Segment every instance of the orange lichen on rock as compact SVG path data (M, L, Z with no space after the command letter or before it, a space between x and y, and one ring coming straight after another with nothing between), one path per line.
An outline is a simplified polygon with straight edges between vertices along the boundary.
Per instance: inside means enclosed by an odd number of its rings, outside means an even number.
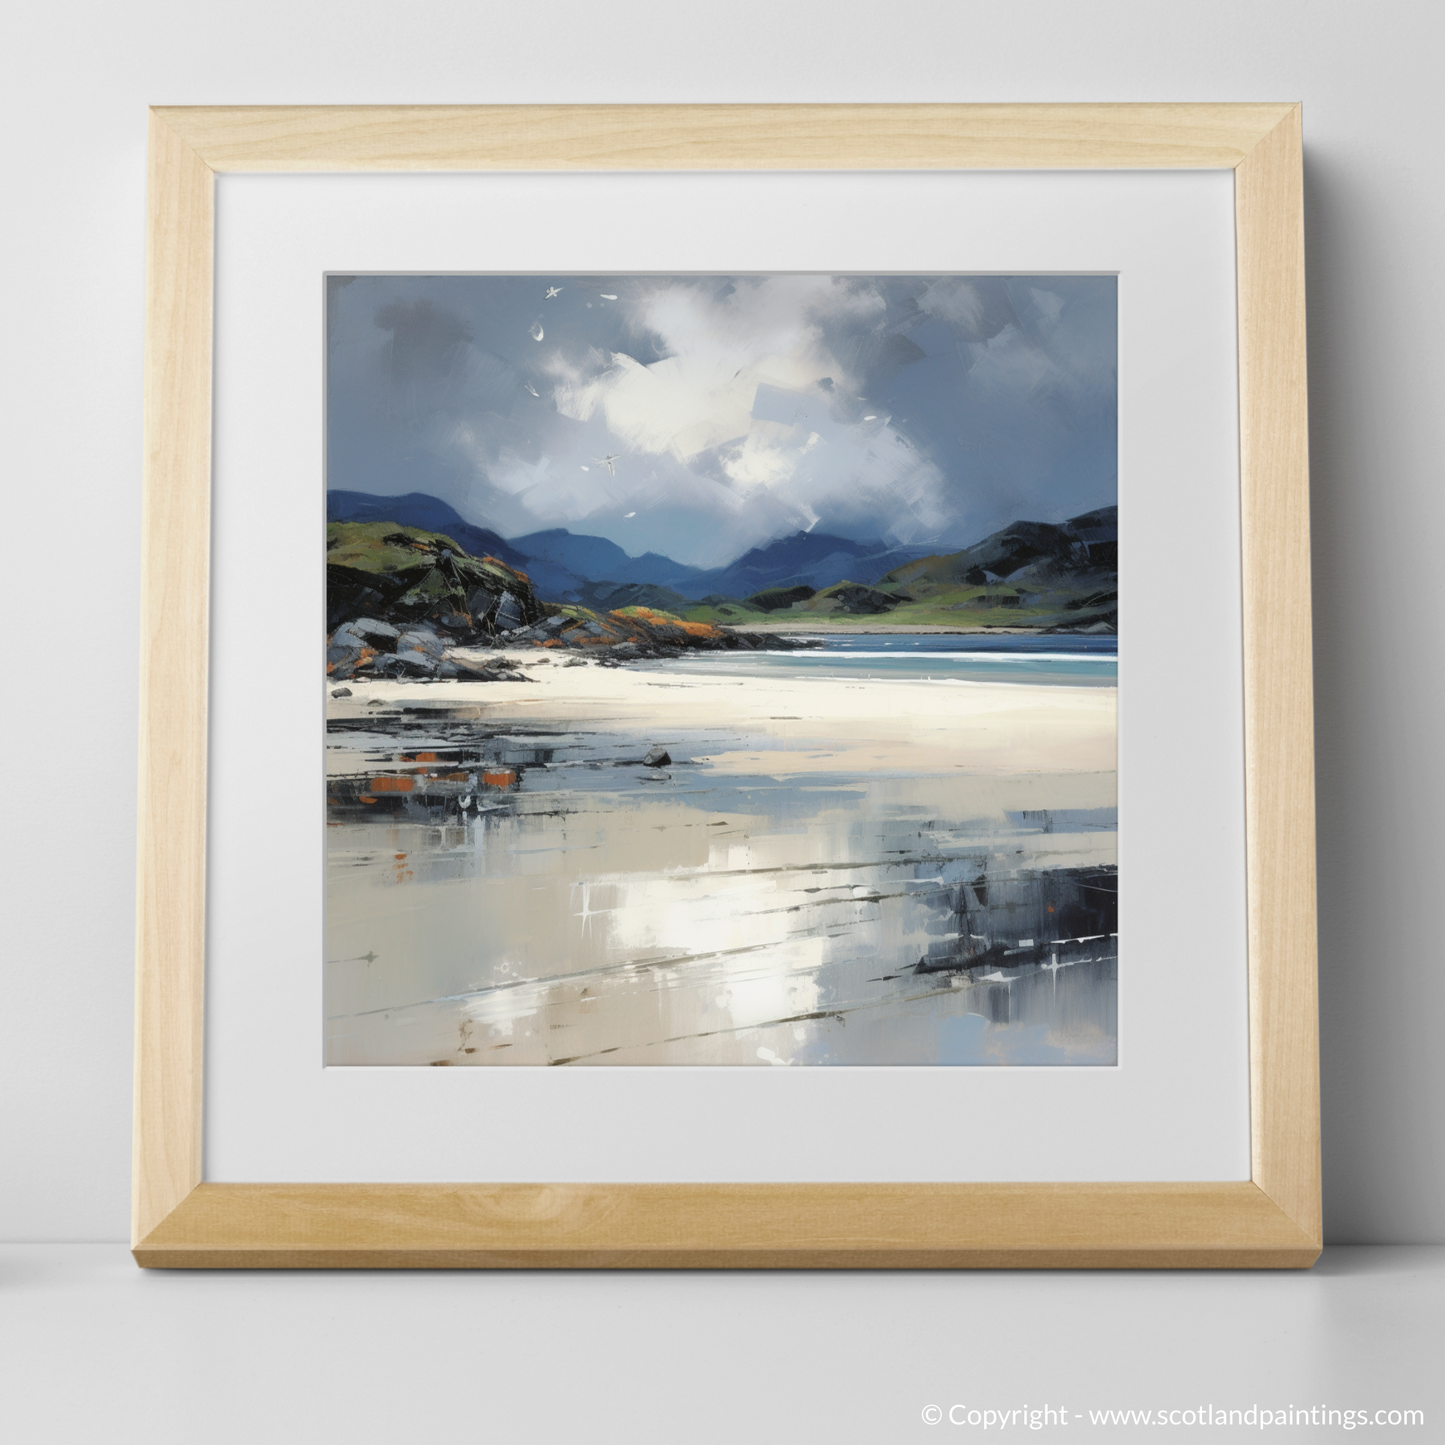
M668 631L675 629L690 637L718 641L723 635L722 630L712 624L685 620L675 614L641 605L613 610L609 615L635 628L639 624L653 630Z
M371 779L369 786L372 793L401 792L411 792L414 787L414 779L409 776L384 776Z

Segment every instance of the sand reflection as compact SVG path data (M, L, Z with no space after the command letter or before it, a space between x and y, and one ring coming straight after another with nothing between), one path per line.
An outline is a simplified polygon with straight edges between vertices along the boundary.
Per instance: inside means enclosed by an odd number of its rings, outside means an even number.
M328 1064L744 1064L1113 1063L1116 1056L1116 943L1103 912L1044 936L1078 899L1112 891L1116 848L1111 689L1032 687L974 689L966 710L919 697L919 684L809 685L809 715L789 710L769 686L768 708L718 707L708 680L605 673L579 701L576 674L558 672L532 683L443 688L379 691L336 708L328 748L327 1057ZM1051 767L1033 772L1014 766L1021 728ZM642 756L661 741L670 755L665 767L642 767ZM645 727L632 701L640 687L661 682L647 699Z

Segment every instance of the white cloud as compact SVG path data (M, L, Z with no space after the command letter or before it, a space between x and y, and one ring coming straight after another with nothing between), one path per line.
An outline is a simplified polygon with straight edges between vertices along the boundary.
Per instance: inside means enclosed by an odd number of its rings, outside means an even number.
M949 323L970 339L982 340L995 333L1011 320L996 304L990 305L973 281L959 277L943 277L932 282L917 299L917 306L927 315Z
M899 512L901 531L914 534L943 525L943 476L884 421L864 427L836 418L838 398L850 401L862 383L824 341L824 320L882 325L886 308L876 290L824 276L780 276L740 280L726 295L700 283L676 280L636 303L635 328L666 354L650 364L622 352L590 353L579 366L555 357L553 399L559 413L589 429L605 424L608 444L623 451L617 479L621 489L648 473L647 462L716 466L727 484L743 497L771 494L770 521L779 511L806 526L823 514Z

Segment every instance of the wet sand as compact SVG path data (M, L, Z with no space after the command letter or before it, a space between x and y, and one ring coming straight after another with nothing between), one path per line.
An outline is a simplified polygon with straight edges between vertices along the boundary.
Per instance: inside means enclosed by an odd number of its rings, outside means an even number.
M1112 688L772 676L765 683L663 663L624 668L576 666L522 652L526 683L353 683L351 698L329 699L328 774L338 781L396 769L432 753L454 793L381 816L333 808L328 825L327 1056L329 1064L739 1064L1112 1063L1115 1057L1115 959L1111 938L1012 960L1007 968L915 974L916 963L957 946L960 896L988 881L1114 864L1115 692ZM673 761L660 769L637 766L649 746L666 746Z

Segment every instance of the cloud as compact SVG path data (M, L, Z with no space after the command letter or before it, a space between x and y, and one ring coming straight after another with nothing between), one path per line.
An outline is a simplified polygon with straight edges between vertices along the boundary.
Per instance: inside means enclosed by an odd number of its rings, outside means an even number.
M405 385L420 380L435 380L447 376L463 356L465 347L472 341L472 333L454 313L439 309L424 299L388 303L377 311L375 321L377 328L389 334L388 358L392 376Z
M328 484L376 491L431 490L507 536L555 525L594 531L691 561L722 561L785 532L811 527L864 539L964 543L1018 515L1062 517L1114 499L1115 283L1108 277L568 277L562 294L547 301L545 341L532 340L544 279L529 277L362 277L331 295ZM615 477L592 459L616 454Z
M633 301L634 332L662 355L648 362L620 350L595 361L589 373L564 376L554 394L561 413L585 421L600 407L613 433L635 451L685 460L746 432L759 385L806 386L835 366L808 312L822 302L832 285L830 277L744 278L721 289L714 283L681 280L661 283Z
M997 278L978 279L945 277L927 282L916 299L917 308L925 315L947 323L954 328L960 339L970 342L986 342L1010 327L1019 329L1019 319L1006 289L997 283Z
M553 398L559 414L583 424L600 417L627 457L665 459L715 479L743 497L770 494L769 522L780 513L801 528L815 525L825 516L850 519L891 535L938 527L947 520L939 495L947 485L941 471L884 423L862 427L852 419L860 404L857 393L869 371L893 370L925 355L908 338L888 333L886 301L868 286L827 276L743 278L720 288L715 282L678 281L661 285L634 301L634 328L664 354L647 364L624 352L590 353L579 366L558 357ZM864 339L843 355L826 340L829 332ZM880 526L878 519L896 511L896 521Z

